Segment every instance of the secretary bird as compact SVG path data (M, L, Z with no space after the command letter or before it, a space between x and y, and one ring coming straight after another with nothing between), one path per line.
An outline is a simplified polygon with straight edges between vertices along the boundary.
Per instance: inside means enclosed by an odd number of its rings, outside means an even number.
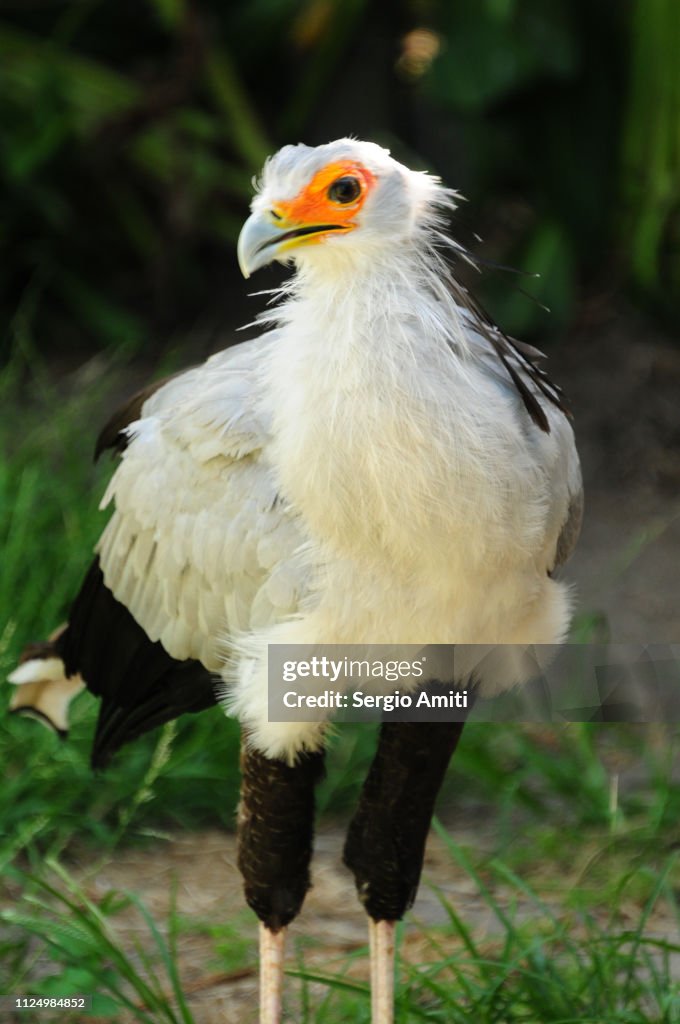
M66 624L46 643L29 647L15 673L14 710L36 715L65 733L69 700L85 685L101 702L91 761L101 767L122 744L185 712L197 712L221 700L240 720L243 737L238 859L247 901L260 920L261 1023L276 1024L281 1016L284 936L310 885L315 785L322 773L327 723L268 721L268 644L556 644L564 638L570 619L570 590L552 574L568 558L579 532L582 504L579 462L561 394L538 364L542 354L501 334L450 275L445 256L463 253L445 232L457 196L430 174L409 170L376 144L344 139L319 147L287 146L267 161L237 248L244 277L274 260L294 260L297 273L282 287L279 304L259 316L263 333L135 396L105 427L96 450L117 449L120 460L101 505L115 507ZM369 919L373 1023L393 1020L393 928L415 899L435 798L461 733L462 723L385 722L343 851ZM494 693L521 682L527 671L511 645L474 678L478 693Z

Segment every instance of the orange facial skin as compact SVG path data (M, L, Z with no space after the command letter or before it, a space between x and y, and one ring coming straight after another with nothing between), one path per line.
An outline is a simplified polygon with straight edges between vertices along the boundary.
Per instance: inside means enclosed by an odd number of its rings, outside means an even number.
M317 172L309 183L291 200L278 202L271 208L278 227L282 229L319 226L319 232L297 236L281 242L279 248L289 248L303 244L315 243L330 234L348 232L356 226L354 219L363 206L376 180L375 176L362 165L349 161L340 161L328 165ZM338 179L345 176L356 177L362 189L356 199L349 203L340 203L329 198L328 189Z

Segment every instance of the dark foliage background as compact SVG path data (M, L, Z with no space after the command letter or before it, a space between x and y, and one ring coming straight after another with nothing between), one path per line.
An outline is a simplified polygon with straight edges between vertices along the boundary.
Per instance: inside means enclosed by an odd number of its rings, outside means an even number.
M680 7L675 0L401 0L117 0L1 0L0 5L0 308L5 356L20 323L43 351L118 346L127 352L155 348L203 323L237 322L246 289L236 275L233 245L247 208L251 179L268 153L287 141L323 142L347 132L381 141L406 161L438 172L470 200L459 213L457 230L462 242L489 258L542 276L537 279L485 274L484 298L507 329L526 334L560 332L589 301L601 301L620 289L657 315L677 321L680 308ZM550 317L523 296L516 282L553 310Z

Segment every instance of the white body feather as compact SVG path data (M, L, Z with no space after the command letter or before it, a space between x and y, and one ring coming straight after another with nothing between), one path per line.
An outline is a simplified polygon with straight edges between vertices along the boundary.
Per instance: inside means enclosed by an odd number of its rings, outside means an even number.
M322 260L303 262L289 299L274 314L279 327L256 340L226 351L160 389L145 406L103 503L115 499L116 510L98 546L106 583L148 633L177 658L196 657L228 683L227 700L264 754L288 758L323 741L323 725L316 724L267 722L267 643L553 644L562 641L570 619L568 586L548 576L570 503L581 488L571 425L558 409L545 402L551 433L539 431L490 348L438 281L436 264L428 273L406 248L349 282L330 245ZM487 693L520 682L522 670L508 653L481 682Z

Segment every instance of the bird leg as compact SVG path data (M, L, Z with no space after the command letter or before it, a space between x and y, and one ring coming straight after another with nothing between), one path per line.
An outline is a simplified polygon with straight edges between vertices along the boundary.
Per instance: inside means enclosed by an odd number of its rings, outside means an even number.
M260 1024L278 1024L281 1018L285 939L286 929L282 928L275 932L268 928L260 921L259 932L260 985Z
M238 820L238 865L243 877L246 900L260 920L260 953L261 959L260 1024L278 1024L280 1019L283 969L283 953L286 927L298 913L310 884L309 867L312 851L314 816L314 787L323 774L323 752L301 754L294 765L268 758L248 745L247 737L242 748L242 781Z
M395 921L376 921L368 917L369 935L371 982L371 1024L393 1024L394 989L394 957Z
M376 754L363 787L358 808L350 825L344 851L344 862L354 874L358 895L369 916L369 933L371 952L372 1024L391 1024L393 1018L394 924L414 902L420 878L426 841L435 803L447 766L460 737L464 722L389 722L382 725Z

